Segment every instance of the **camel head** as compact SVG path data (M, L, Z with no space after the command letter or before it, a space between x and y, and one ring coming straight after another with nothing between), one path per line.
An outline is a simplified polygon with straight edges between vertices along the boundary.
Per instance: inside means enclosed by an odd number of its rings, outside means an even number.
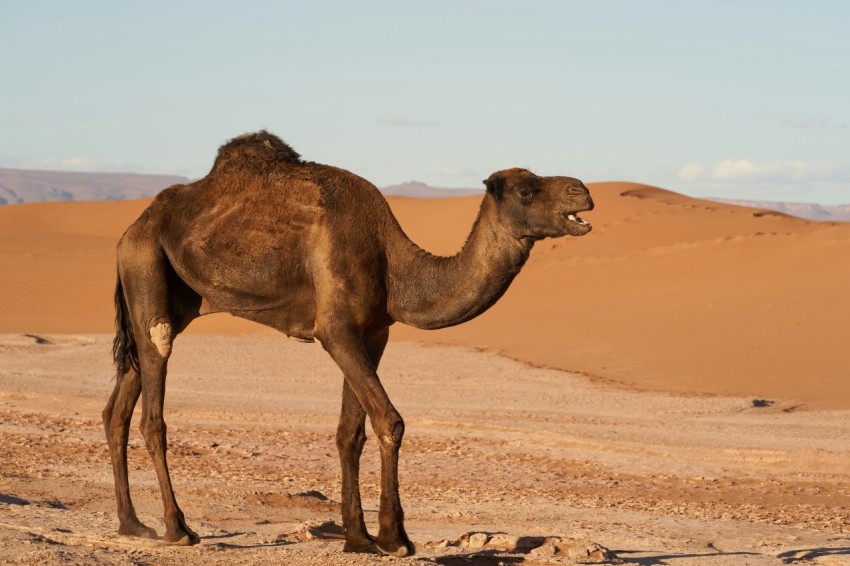
M594 206L588 190L580 180L568 177L541 177L525 169L513 168L494 173L484 181L489 197L493 198L498 208L499 219L516 237L537 239L549 237L574 236L581 236L591 231L591 224L578 216L579 212L592 210Z

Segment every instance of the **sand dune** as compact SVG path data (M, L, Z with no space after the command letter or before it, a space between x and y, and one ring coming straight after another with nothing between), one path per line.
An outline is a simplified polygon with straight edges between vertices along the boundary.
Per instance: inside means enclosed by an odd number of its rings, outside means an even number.
M694 199L657 188L628 183L600 183L589 185L598 208L584 216L595 225L589 236L540 242L511 289L493 309L466 325L429 333L398 325L393 330L393 339L439 342L489 349L535 364L581 372L598 380L644 389L691 393L742 395L780 400L790 406L850 408L850 350L846 346L850 321L850 295L845 291L850 277L850 224L811 222L777 213ZM24 204L0 208L0 332L31 333L112 332L114 273L114 244L149 200L111 202ZM471 227L480 200L476 197L426 200L390 197L389 201L405 230L417 243L437 254L451 254L459 249ZM221 314L194 322L189 333L263 333L272 331Z

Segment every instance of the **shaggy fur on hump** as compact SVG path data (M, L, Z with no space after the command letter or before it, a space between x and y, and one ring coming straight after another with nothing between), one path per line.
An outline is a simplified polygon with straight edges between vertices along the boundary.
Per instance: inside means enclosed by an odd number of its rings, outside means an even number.
M212 170L214 172L235 168L243 169L247 168L258 172L268 169L274 165L281 162L296 164L301 163L300 155L280 138L264 130L256 132L244 134L230 140L219 148Z

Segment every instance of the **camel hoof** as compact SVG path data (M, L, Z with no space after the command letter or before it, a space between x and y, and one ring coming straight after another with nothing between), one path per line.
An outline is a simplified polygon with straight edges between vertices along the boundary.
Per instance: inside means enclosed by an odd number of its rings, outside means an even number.
M197 544L201 540L197 537L194 537L188 534L186 534L174 540L166 539L166 543L170 546L191 546Z
M411 556L415 554L415 547L406 537L402 537L398 540L387 542L380 541L380 536L375 540L375 545L381 554L402 558Z
M378 554L378 550L373 540L367 540L363 541L350 541L346 540L343 548L343 552L350 553L357 553Z
M182 530L171 533L166 532L165 540L168 545L177 546L190 546L198 544L200 541L200 537L188 528L184 531Z
M148 527L139 521L133 521L119 525L118 534L123 536L127 536L156 540L160 539L157 533L153 528Z

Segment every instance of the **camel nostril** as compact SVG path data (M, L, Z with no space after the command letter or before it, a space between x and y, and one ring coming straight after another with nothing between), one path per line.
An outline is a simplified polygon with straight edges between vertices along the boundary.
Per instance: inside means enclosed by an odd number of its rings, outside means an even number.
M584 195L589 193L588 189L583 186L571 186L568 191L569 194L578 195Z

